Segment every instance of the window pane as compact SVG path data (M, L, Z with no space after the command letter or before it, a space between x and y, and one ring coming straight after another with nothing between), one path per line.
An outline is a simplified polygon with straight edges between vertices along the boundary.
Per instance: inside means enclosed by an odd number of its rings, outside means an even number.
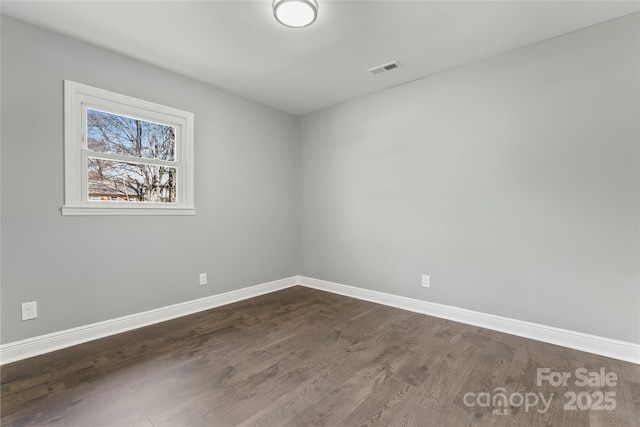
M158 159L170 161L175 161L175 128L170 126L95 110L87 109L87 143L88 149L96 152L111 153L136 157Z
M176 168L170 167L113 161L93 158L88 158L88 200L102 200L118 202L153 202L176 203Z

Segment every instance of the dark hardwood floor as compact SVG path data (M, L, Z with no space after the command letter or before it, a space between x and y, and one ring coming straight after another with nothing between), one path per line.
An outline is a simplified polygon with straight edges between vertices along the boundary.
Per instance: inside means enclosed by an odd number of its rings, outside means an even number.
M301 287L296 287L3 366L1 370L2 386L2 426L131 426L135 427L186 426L572 426L640 426L640 366L441 319ZM572 374L564 385L538 379L538 368L548 368L549 378L556 381L563 372ZM584 377L594 382L582 384Z

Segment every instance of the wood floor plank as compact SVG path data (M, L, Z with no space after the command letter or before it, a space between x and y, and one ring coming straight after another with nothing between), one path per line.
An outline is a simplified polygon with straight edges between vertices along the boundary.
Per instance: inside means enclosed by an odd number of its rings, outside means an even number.
M3 366L1 370L1 427L58 425L67 426L131 426L137 427L214 426L488 426L565 427L640 426L640 366L612 359L307 288L295 287ZM494 395L503 390L506 397L536 393L550 400L544 412L515 403L495 400L489 405L469 404L468 393ZM616 409L567 409L567 393L588 393L592 398L599 393L615 393ZM617 374L617 384L582 386L575 384L576 368L593 373L603 370ZM574 375L564 386L538 380L538 369Z
M439 427L446 426L441 415L410 400L402 403L404 404L397 409L387 425L397 427L413 427L417 426L424 427Z
M307 411L309 407L312 403L300 397L295 390L280 396L274 397L269 404L253 414L248 418L236 426L239 427L271 427L275 426L284 427L297 427L293 420L297 418Z
M406 397L413 393L414 387L403 382L389 378L377 386L369 396L348 415L345 419L341 421L341 425L373 426L374 425L389 425L390 421L396 414L397 409L401 407L404 402L408 401Z
M446 414L450 406L473 371L479 360L478 356L482 350L488 343L489 339L483 336L479 336L469 332L471 328L459 325L452 325L451 330L446 329L439 332L439 340L445 344L446 354L433 369L433 375L429 376L419 388L415 398L417 403L442 415Z
M332 382L332 386L328 388L328 392L323 394L317 402L309 406L306 411L298 415L292 420L294 425L317 426L335 426L348 425L343 422L351 413L374 393L379 388L386 386L390 380L382 366L373 364L361 366L355 369L352 375Z

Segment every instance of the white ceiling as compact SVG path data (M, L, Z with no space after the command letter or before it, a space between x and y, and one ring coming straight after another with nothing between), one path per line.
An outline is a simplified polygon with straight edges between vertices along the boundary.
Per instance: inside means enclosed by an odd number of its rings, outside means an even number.
M295 115L302 115L356 97L413 80L640 10L640 1L363 1L319 0L319 18L310 28L292 29L278 24L272 16L271 0L247 1L4 1L0 3L2 13L191 77L252 100ZM366 72L370 67L398 60L404 67L375 76Z

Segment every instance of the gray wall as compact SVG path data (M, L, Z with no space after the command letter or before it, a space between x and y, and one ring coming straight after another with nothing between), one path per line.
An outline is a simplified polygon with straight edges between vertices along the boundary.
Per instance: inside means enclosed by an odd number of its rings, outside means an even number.
M294 275L297 262L296 203L295 197L297 122L295 117L255 104L200 83L33 26L2 15L1 30L2 175L1 248L2 339L4 343L152 309ZM59 211L63 201L63 79L68 79L194 112L195 116L196 217L62 217ZM20 322L20 302L38 300L39 318L32 321ZM198 287L198 273L208 272L209 286Z
M639 162L639 14L635 14L323 110L301 118L301 260L300 273L311 277L622 340L640 343ZM421 273L432 275L432 289L420 288Z

